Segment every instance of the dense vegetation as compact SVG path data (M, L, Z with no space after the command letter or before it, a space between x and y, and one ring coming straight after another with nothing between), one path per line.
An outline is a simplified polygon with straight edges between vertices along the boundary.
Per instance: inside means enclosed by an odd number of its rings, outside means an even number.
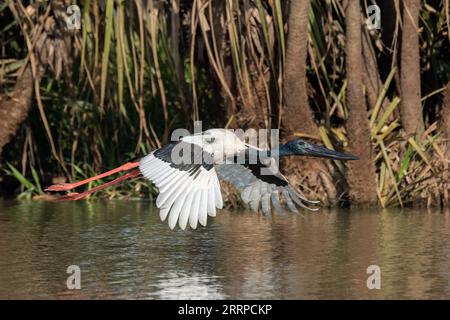
M0 3L0 191L4 195L36 196L43 194L42 186L63 179L76 180L116 166L166 143L172 130L179 127L192 128L194 120L203 120L204 127L281 128L283 140L299 135L335 149L344 150L360 155L361 160L347 164L327 161L290 159L284 163L284 170L292 181L307 194L328 204L347 203L362 205L402 206L411 204L448 205L448 161L450 154L450 87L449 0L406 0L360 1L318 0L284 1L279 0L107 1L7 1ZM153 193L148 183L140 180L105 192L101 196L114 197ZM75 2L81 9L81 30L69 30L65 21L67 6ZM366 23L368 5L379 4L381 11L381 30L369 30Z

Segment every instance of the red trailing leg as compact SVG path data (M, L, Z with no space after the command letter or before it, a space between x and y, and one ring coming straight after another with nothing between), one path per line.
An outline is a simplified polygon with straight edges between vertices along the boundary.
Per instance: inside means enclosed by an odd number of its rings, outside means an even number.
M70 183L65 183L52 185L48 187L45 191L67 191L88 183L94 181L101 179L108 176L119 172L126 171L133 169L139 166L139 162L128 162L119 167L93 177L78 182Z
M134 170L134 171L127 173L124 175L114 180L94 188L81 193L70 193L59 198L58 197L58 201L76 200L80 200L88 196L93 193L111 186L122 182L126 180L134 178L140 175L141 174L139 170Z

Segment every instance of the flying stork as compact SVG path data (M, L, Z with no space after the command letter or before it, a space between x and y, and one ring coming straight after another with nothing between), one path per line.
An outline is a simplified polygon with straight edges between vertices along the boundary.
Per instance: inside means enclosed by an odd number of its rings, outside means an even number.
M292 140L276 149L263 150L242 141L233 131L226 129L210 129L203 132L183 137L179 141L171 143L150 153L137 162L129 162L115 169L79 182L58 184L48 187L45 191L67 191L88 183L122 171L129 171L117 179L81 193L68 193L59 199L64 200L80 200L95 192L128 179L132 179L141 175L154 183L160 191L155 204L160 210L161 221L168 219L169 228L173 229L178 224L183 231L189 222L191 229L196 229L199 222L204 227L207 223L207 216L216 217L216 209L222 209L223 205L219 179L229 182L240 191L242 201L256 212L261 211L268 216L273 209L277 212L285 211L280 198L280 193L289 211L298 212L297 206L311 210L318 210L309 206L319 202L306 199L300 191L296 190L278 170L276 158L293 155L326 158L338 160L358 160L357 156L351 154L339 152L299 139Z

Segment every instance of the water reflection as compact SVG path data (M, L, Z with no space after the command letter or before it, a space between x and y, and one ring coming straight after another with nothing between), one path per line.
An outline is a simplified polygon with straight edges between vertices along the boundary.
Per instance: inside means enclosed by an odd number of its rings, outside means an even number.
M166 224L159 221L158 215L151 203L143 201L112 201L60 203L36 202L0 202L0 298L69 298L73 299L110 298L186 299L245 298L306 299L329 298L361 299L400 298L450 298L450 232L449 214L419 210L387 210L383 211L357 210L322 210L319 214L309 213L304 217L290 214L274 216L271 220L248 212L223 212L215 219L210 220L208 227L193 231L170 231ZM82 290L66 290L66 268L74 263L82 269ZM373 264L380 266L382 274L382 290L368 290L366 268Z

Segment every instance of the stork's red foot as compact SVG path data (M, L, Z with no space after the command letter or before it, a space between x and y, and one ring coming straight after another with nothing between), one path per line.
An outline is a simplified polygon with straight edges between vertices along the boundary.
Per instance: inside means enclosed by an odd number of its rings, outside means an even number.
M62 184L58 184L52 185L45 189L45 191L50 191L61 192L70 190L76 187L78 185L71 183L60 183Z

